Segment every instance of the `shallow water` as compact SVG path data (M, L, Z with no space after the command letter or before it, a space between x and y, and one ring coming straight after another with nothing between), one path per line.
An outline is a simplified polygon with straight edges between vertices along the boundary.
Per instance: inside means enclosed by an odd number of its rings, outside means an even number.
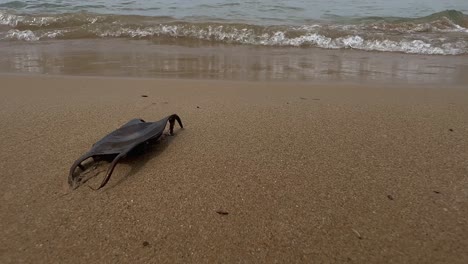
M212 0L194 1L183 0L175 1L114 0L94 1L49 0L43 1L0 1L0 72L17 73L179 78L194 78L240 80L335 81L371 81L454 85L467 84L468 44L468 0L436 1L432 0L394 1L383 0L243 1Z
M332 20L338 17L405 17L410 18L421 17L446 10L457 10L468 14L468 2L464 0L394 0L390 1L386 0L291 0L287 1L271 0L257 1L253 0L241 1L219 0L202 0L198 1L184 0L155 1L141 0L103 0L99 1L85 0L80 1L68 0L13 1L1 0L0 7L13 9L21 13L46 13L57 14L81 11L94 13L109 14L153 16L167 16L181 19L190 18L227 20L233 22L240 21L258 24L260 23L269 25L286 23L296 23L303 24L308 21L325 19Z
M261 47L249 45L231 45L215 43L211 45L197 45L190 41L183 45L174 45L170 42L155 44L147 40L96 39L86 40L60 40L32 43L0 43L0 72L13 73L64 75L163 78L175 79L179 78L198 79L256 81L277 81L340 82L393 84L398 85L413 84L443 87L468 87L468 56L439 56L395 54L383 52L368 52L348 50L327 50L315 48L275 47Z
M173 42L191 40L202 45L210 42L264 46L315 47L327 49L355 49L369 51L381 51L417 54L456 55L468 54L468 4L466 0L432 1L385 1L381 0L327 1L323 0L309 1L243 1L235 2L219 0L191 1L60 1L2 1L0 3L0 41L26 41L31 42L60 39L119 38L139 40L165 41L170 38Z

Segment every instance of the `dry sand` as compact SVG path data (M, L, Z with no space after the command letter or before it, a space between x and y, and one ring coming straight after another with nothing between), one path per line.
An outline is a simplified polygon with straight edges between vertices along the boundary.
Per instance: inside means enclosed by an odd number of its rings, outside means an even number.
M227 262L386 263L468 263L468 90L441 88L395 87L376 87L282 83L84 78L66 77L2 76L0 92L0 263L98 263ZM93 191L85 185L74 191L68 191L66 180L70 165L96 141L132 118L139 117L149 121L157 120L171 113L178 113L187 127L172 137L166 137L141 157L128 159L118 166L108 185L102 191ZM103 178L102 173L85 184L96 187ZM106 167L98 167L94 172L103 171ZM218 214L219 209L228 215Z

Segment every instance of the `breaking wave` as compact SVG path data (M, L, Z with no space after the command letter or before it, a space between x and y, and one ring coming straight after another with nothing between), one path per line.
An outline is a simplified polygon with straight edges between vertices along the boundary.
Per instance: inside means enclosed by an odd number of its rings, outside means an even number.
M266 26L215 21L183 21L168 17L156 17L121 15L104 15L88 13L74 13L55 15L22 15L7 11L0 11L0 41L37 41L55 39L108 38L148 39L153 40L162 39L208 41L225 43L273 46L316 47L330 49L356 49L370 51L400 52L418 54L430 54L451 55L468 54L468 16L458 11L449 10L420 18L371 17L355 19L337 18L332 22L318 22L307 25L280 25Z

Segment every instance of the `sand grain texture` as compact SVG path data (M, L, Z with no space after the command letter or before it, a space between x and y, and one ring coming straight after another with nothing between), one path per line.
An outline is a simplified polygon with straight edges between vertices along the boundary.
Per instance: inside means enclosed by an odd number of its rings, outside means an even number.
M237 82L87 78L2 76L0 92L0 212L0 263L79 263L268 262L437 263L468 263L468 91L459 89L391 87L386 88L288 83ZM176 129L175 137L167 137L139 158L131 158L118 165L108 185L101 191L92 191L84 185L72 193L67 189L66 180L70 165L98 139L133 118L139 117L151 122L173 113L179 114L187 129ZM86 183L96 187L103 178L102 173Z

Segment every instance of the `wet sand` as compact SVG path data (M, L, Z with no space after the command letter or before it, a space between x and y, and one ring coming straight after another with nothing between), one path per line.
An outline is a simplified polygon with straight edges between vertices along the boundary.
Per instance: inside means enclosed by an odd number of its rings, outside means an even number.
M156 41L115 39L61 40L32 42L0 42L0 73L9 73L88 76L119 76L153 78L170 78L254 81L289 81L363 83L383 84L387 83L437 85L444 87L449 86L468 86L468 55L448 56L420 55L412 55L400 53L359 51L350 49L342 50L329 50L317 48L279 47L266 47L262 46L217 44L212 42L187 40L181 39L174 40L160 39Z
M149 263L277 262L396 263L468 263L468 91L461 89L410 87L406 86L324 85L289 82L276 83L187 80L160 80L63 77L1 76L0 101L0 175L0 263ZM103 190L94 191L86 186L96 187L102 179L105 165L89 173L99 174L75 191L68 191L66 180L70 165L96 141L131 118L139 117L149 121L156 120L174 112L180 115L186 128L166 137L142 156L130 158L118 165L109 183Z

